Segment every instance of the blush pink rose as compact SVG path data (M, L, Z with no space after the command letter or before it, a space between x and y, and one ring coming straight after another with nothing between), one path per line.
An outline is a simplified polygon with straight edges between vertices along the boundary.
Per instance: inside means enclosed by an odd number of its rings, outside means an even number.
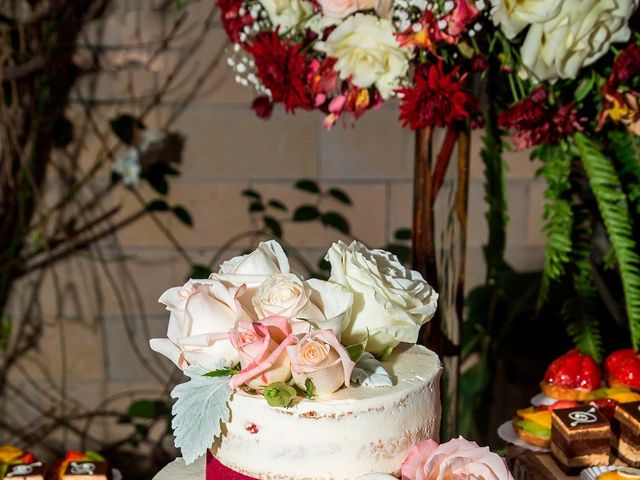
M228 333L232 346L238 351L242 370L231 378L231 384L234 389L244 384L252 388L261 389L275 382L288 381L291 377L291 369L289 359L286 352L286 347L295 343L295 338L291 333L290 325L285 317L269 317L259 322L241 322Z
M432 440L426 440L414 447L401 466L402 480L466 480L470 478L488 480L513 480L504 460L486 447L479 447L475 442L471 442L459 437L441 445Z
M299 335L296 345L287 347L287 351L291 364L293 378L297 386L306 391L306 380L311 380L314 386L314 393L318 395L325 395L333 393L343 385L349 386L351 374L355 365L345 348L339 342L333 330L325 329L321 330L315 330L303 335Z
M467 0L455 0L455 6L448 19L448 34L455 36L460 35L468 30L470 25L478 18L480 11L475 7L474 2Z

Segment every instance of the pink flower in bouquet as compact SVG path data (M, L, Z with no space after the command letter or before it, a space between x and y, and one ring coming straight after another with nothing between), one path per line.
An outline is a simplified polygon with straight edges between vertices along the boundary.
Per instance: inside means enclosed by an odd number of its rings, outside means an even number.
M480 13L472 1L466 0L455 0L455 6L448 18L448 33L453 36L458 36L468 31L469 27L478 17Z
M355 365L345 348L341 345L333 331L328 330L315 330L299 337L297 345L286 347L290 359L294 382L302 389L306 391L307 387L306 381L310 380L314 386L314 393L320 395L332 394L343 385L349 386L352 371Z
M432 440L426 440L417 445L408 455L401 467L402 480L437 480L441 479L454 480L465 480L470 478L488 480L513 480L504 460L496 454L491 452L487 447L479 447L475 442L471 442L461 437L440 445Z
M270 317L258 322L240 322L229 334L232 346L239 352L242 371L230 378L233 389L245 384L252 388L262 388L272 383L288 380L291 376L291 369L289 359L286 352L286 347L295 343L295 339L291 334L291 330L288 321L285 317Z
M351 87L344 93L332 99L328 106L329 113L324 121L324 127L329 130L335 125L342 114L350 114L353 119L357 119L370 109L376 109L384 102L377 91L372 98L368 89L365 88Z
M376 0L318 0L319 3L325 16L340 19L344 18L360 10L372 9L376 7Z
M441 30L435 17L430 10L425 10L424 14L417 24L421 28L414 30L413 24L404 32L397 35L397 39L400 45L404 47L417 47L429 50L431 53L436 54L435 45L442 40L448 43L455 43L455 39L451 36L446 34Z
M311 109L313 105L306 81L308 74L308 61L306 56L301 53L302 44L291 43L287 40L281 41L278 32L260 32L254 39L253 43L245 49L253 55L256 66L256 75L270 91L273 102L278 103L283 102L287 112L294 112L296 108Z
M640 117L639 100L640 94L636 92L621 93L616 91L605 88L602 109L598 119L596 130L601 130L608 119L616 123L621 123L627 126L628 131L640 136Z
M467 75L458 76L459 67L447 74L444 73L442 61L436 65L431 64L417 70L413 87L398 90L402 95L402 100L400 118L403 122L403 126L409 125L414 130L422 128L435 126L442 127L467 119L478 106L474 96L463 87Z

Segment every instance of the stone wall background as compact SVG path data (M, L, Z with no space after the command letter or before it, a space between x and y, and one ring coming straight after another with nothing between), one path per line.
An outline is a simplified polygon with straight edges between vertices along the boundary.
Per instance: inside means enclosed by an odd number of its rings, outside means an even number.
M327 186L338 186L350 194L355 205L340 209L350 221L354 235L372 246L386 245L397 228L411 226L413 133L400 127L396 105L390 104L366 115L354 127L324 131L320 114L301 112L291 117L278 108L269 122L259 120L249 108L252 92L234 83L233 72L223 62L211 76L202 94L183 112L173 128L187 136L182 175L171 187L170 201L186 205L193 215L195 227L191 230L169 219L166 224L194 259L209 259L227 239L251 226L240 191L249 186L293 206L307 195L292 188L298 178L312 178ZM56 322L39 351L29 358L28 374L46 385L56 385L61 394L91 408L120 393L110 406L126 406L134 394L151 396L161 390L161 379L170 377L172 365L148 349L147 337L165 335L167 316L156 300L166 288L183 283L189 269L151 220L143 218L100 247L112 268L108 274L97 261L81 254L46 276L40 300L45 317L63 319L63 337ZM530 270L542 267L541 203L545 184L534 178L536 168L525 153L508 155L507 185L510 217L507 258L517 269ZM105 120L118 112L135 112L140 105L130 97L142 96L154 85L160 85L172 65L185 53L179 44L155 62L152 71L133 66L124 73L101 75L98 92L100 117ZM140 42L153 44L172 23L174 13L158 13L150 1L119 0L104 25L107 44L130 44L132 55ZM483 169L479 155L481 132L475 132L472 141L467 288L484 281L482 247L487 237L483 185ZM337 236L335 231L316 226L307 228L296 225L285 228L285 237L308 257L317 260ZM204 46L184 73L187 77L203 69L226 37L217 21L207 34ZM193 33L189 28L210 11L212 0L187 2L188 17L180 37L186 39ZM149 127L158 127L173 112L184 93L178 88L148 121ZM116 437L126 428L107 421L92 426L96 437ZM8 415L28 419L32 411L28 405L16 405L5 399ZM119 203L126 209L131 200L123 191L104 201ZM112 283L116 282L126 298L118 297ZM99 27L90 27L87 34L92 36ZM20 297L16 293L15 308L20 308ZM89 145L86 156L93 155Z

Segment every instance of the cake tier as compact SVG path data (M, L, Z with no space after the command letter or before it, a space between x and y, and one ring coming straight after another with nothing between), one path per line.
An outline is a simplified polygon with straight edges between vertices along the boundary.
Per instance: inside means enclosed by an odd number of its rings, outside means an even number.
M330 395L312 400L304 399L287 409L270 407L262 396L241 391L235 393L230 403L231 417L224 427L222 437L216 440L211 450L214 456L223 464L250 477L266 480L350 480L367 473L383 473L398 474L402 462L412 447L424 439L437 439L441 413L439 382L442 367L437 355L422 346L400 346L384 365L393 378L393 387L379 387L353 386Z

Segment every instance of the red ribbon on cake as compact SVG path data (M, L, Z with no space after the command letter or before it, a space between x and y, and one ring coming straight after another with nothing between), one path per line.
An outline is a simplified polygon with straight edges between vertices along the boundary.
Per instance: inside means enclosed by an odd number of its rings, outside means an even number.
M234 471L228 468L221 463L207 450L206 471L206 480L257 480L252 477L249 477Z

